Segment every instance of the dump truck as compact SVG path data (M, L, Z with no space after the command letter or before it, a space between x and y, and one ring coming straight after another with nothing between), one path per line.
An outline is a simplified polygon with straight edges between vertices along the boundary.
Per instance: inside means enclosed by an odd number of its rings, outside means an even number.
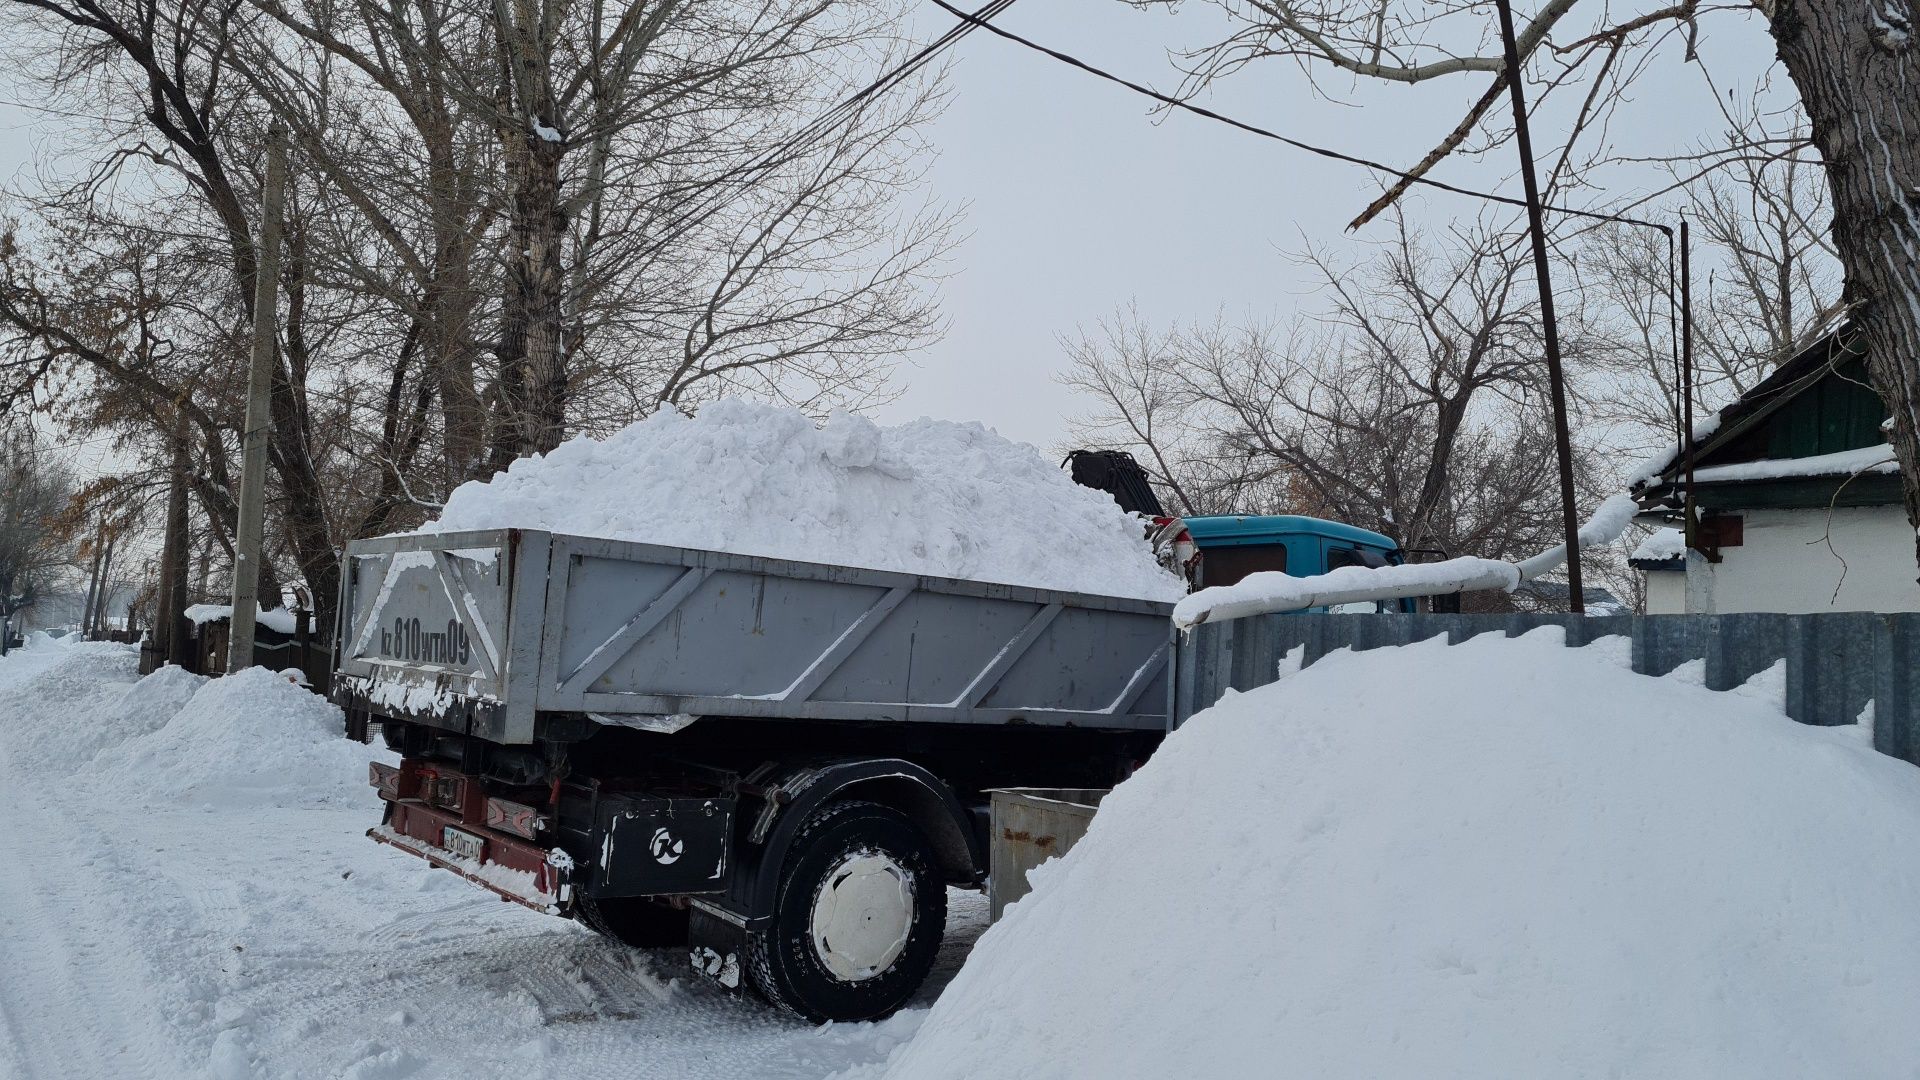
M988 875L988 793L1010 787L1109 789L1136 769L1176 725L1176 640L1167 603L506 528L356 540L346 551L331 697L346 710L350 733L369 739L376 730L401 763L369 766L384 812L368 835L522 904L569 918L635 947L683 947L697 972L814 1020L870 1020L900 1007L928 973L944 931L948 886L980 887ZM1177 533L1202 556L1185 562L1207 585L1265 568L1300 574L1400 559L1388 537L1306 517L1188 519Z

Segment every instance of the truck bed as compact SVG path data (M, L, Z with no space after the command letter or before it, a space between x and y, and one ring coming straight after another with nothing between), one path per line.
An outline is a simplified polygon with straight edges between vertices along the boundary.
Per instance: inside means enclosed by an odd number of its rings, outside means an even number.
M531 744L541 721L557 716L668 733L711 716L891 723L1021 724L1157 731L1168 729L1172 644L1170 604L520 530L490 530L358 540L348 547L334 696L341 704L508 744Z

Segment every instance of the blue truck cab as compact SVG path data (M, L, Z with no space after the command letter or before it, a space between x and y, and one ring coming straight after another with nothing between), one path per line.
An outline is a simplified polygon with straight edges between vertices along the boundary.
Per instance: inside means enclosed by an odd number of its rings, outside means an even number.
M1184 517L1183 523L1201 554L1195 587L1230 585L1257 571L1282 571L1298 577L1314 576L1345 566L1382 566L1402 563L1405 557L1393 540L1383 534L1337 522L1301 515L1216 516ZM1414 612L1412 599L1381 601L1377 610Z

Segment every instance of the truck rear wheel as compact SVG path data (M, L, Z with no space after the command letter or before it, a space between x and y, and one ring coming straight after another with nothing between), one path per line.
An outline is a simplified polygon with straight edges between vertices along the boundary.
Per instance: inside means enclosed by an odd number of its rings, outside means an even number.
M748 938L748 971L757 990L771 1002L812 1021L864 1021L890 1015L910 998L930 970L945 930L946 891L929 844L906 815L876 803L846 800L821 807L797 832L782 866L771 925Z
M602 935L634 947L655 948L684 945L688 942L690 914L687 909L674 907L645 897L629 897L592 899L581 897L574 902L573 915L579 922Z

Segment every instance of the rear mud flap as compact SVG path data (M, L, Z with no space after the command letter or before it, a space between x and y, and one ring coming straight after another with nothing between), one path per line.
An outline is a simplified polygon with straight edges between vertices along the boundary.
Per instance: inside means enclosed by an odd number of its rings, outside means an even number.
M742 984L742 973L746 955L747 935L744 918L729 910L701 900L693 900L689 928L689 959L696 972L730 990L737 990Z

